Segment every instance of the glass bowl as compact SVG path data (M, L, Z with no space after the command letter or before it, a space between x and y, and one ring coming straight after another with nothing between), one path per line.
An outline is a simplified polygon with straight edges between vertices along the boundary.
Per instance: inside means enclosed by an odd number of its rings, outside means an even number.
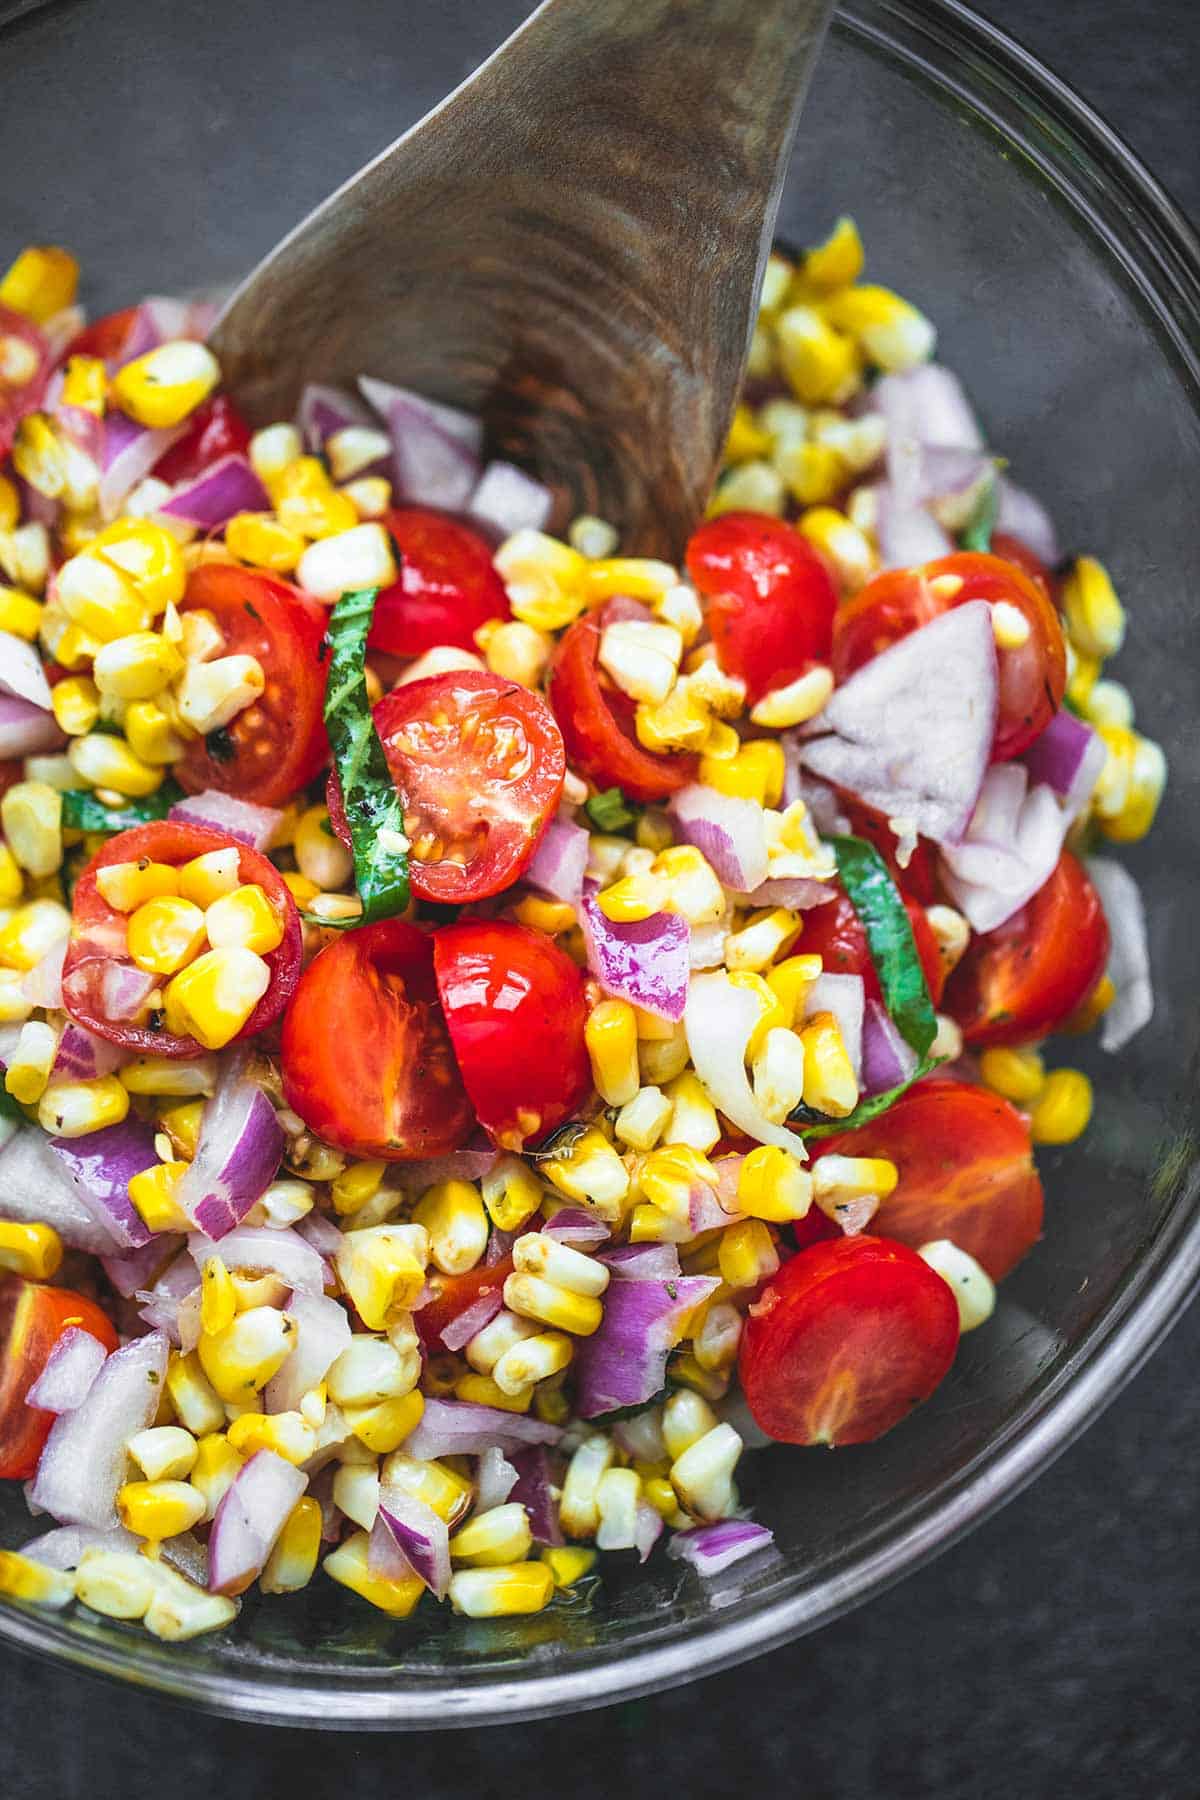
M779 1559L706 1587L674 1563L626 1570L535 1619L472 1624L430 1608L398 1625L322 1578L289 1600L248 1601L234 1632L173 1647L85 1613L61 1618L0 1606L0 1633L13 1644L237 1716L345 1728L475 1724L589 1706L686 1681L815 1629L908 1572L1011 1496L1081 1431L1146 1357L1185 1305L1200 1272L1195 1102L1200 946L1187 899L1200 820L1200 649L1193 597L1200 589L1200 536L1181 497L1200 483L1200 245L1166 196L1104 124L1017 46L950 0L849 0L840 13L813 89L778 228L795 242L815 241L842 210L861 221L873 270L938 321L941 357L963 375L1015 477L1048 501L1066 543L1092 548L1111 565L1132 626L1117 672L1137 697L1140 723L1167 747L1173 775L1156 833L1129 856L1148 897L1158 1004L1154 1023L1116 1060L1095 1059L1098 1111L1082 1147L1041 1156L1048 1192L1046 1240L1006 1284L995 1320L968 1340L936 1399L881 1443L831 1456L779 1447L745 1459L743 1492L778 1535ZM231 9L130 0L118 10L83 4L27 14L4 31L0 90L18 165L7 169L3 252L51 235L79 251L97 312L155 290L179 291L232 280L319 198L467 72L459 7L419 10L397 45L390 10L370 0L288 9L289 37L268 0ZM480 54L524 14L511 2L467 10ZM0 1542L16 1545L33 1530L17 1488L0 1495Z

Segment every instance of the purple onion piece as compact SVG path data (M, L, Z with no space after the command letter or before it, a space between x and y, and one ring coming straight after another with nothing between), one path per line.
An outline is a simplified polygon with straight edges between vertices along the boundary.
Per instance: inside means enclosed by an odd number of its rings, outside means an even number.
M291 1511L307 1487L307 1475L274 1453L265 1449L253 1455L241 1468L217 1508L209 1541L209 1588L211 1592L237 1595L259 1575Z
M658 1512L644 1500L639 1500L636 1507L634 1529L634 1546L638 1553L640 1563L644 1564L662 1534L664 1527L662 1518Z
M750 893L768 878L768 858L763 809L753 801L726 795L700 784L691 784L673 796L669 808L678 838L701 851L723 885L738 893Z
M260 806L216 790L205 790L199 794L186 797L171 807L168 816L171 820L204 826L217 831L259 852L266 852L284 815L277 809Z
M615 1279L606 1291L603 1320L598 1330L579 1344L573 1364L577 1411L582 1418L593 1418L615 1409L642 1404L658 1393L664 1384L667 1359L689 1314L721 1284L713 1277L683 1277L664 1281L652 1279Z
M468 1307L453 1317L444 1327L441 1334L441 1343L447 1350L455 1352L461 1349L496 1316L503 1306L503 1284L498 1282L494 1288L482 1294Z
M513 1452L511 1460L519 1476L508 1496L511 1501L522 1504L525 1508L534 1540L543 1545L560 1546L563 1542L557 1507L552 1491L550 1462L544 1446L536 1445Z
M39 1127L20 1128L0 1152L0 1219L51 1225L67 1245L104 1257L127 1249L113 1221L82 1194Z
M903 1038L890 1016L880 1002L872 998L866 1001L862 1040L862 1092L868 1096L890 1090L908 1080L917 1066L917 1055Z
M164 1332L174 1343L181 1343L180 1309L194 1293L199 1298L200 1284L200 1271L187 1252L181 1252L161 1274L149 1290L136 1290L136 1297L141 1303L138 1314L152 1330Z
M162 514L205 530L219 529L238 513L270 511L271 498L245 456L231 452L212 463L198 475L178 485L158 510Z
M1110 951L1107 972L1117 991L1114 1001L1103 1017L1100 1030L1100 1047L1111 1054L1120 1050L1153 1016L1154 1002L1144 903L1136 880L1122 864L1108 857L1088 857L1086 869L1099 894L1110 931Z
M523 880L556 899L577 907L583 887L589 848L588 832L581 827L561 818L555 818L550 823L524 873Z
M136 1249L149 1242L152 1234L128 1198L128 1185L133 1176L158 1165L152 1129L131 1115L119 1124L75 1138L49 1138L49 1148L59 1160L81 1200L113 1234L121 1248Z
M309 454L320 454L331 435L350 427L375 427L375 422L369 410L360 400L340 389L322 384L309 383L302 389L296 421Z
M425 1502L394 1487L385 1485L381 1491L378 1518L388 1530L413 1571L425 1584L439 1601L445 1597L451 1574L448 1526Z
M675 1023L682 1018L686 1003L690 968L688 923L676 914L660 913L634 923L617 923L606 918L596 902L598 883L584 882L581 919L590 968L603 990Z
M188 428L186 422L168 429L149 429L138 424L113 407L106 415L98 499L102 518L111 519L119 512L122 500L141 482Z
M358 383L363 394L385 419L394 450L395 497L399 500L457 511L464 509L479 482L479 452L483 428L467 415L411 392L363 376Z
M146 1244L121 1254L103 1255L100 1260L106 1276L116 1291L125 1298L129 1298L138 1290L148 1290L167 1264L173 1260L184 1247L185 1241L181 1235L163 1232L153 1235Z
M943 882L952 900L978 933L989 933L1014 916L1048 880L1058 861L1071 819L1051 789L1043 784L1030 788L1028 771L1021 763L1005 763L989 769L962 842L943 846L941 860Z
M57 1078L95 1079L111 1073L129 1059L129 1053L69 1019L59 1042L53 1072ZM43 1001L36 1004L51 1005L56 1003ZM61 988L57 1005L61 1005Z
M593 1214L582 1207L566 1207L558 1210L541 1228L543 1234L582 1251L592 1250L608 1240L611 1235L610 1228Z
M422 1461L454 1454L478 1454L491 1447L501 1448L508 1454L532 1444L554 1444L561 1435L560 1429L532 1418L484 1405L428 1398L420 1421L404 1445L405 1454Z
M110 1530L118 1524L114 1501L126 1473L126 1446L130 1438L151 1423L158 1409L167 1364L168 1344L164 1335L155 1332L135 1340L108 1356L79 1407L56 1418L41 1456L30 1494L34 1504L62 1522Z
M51 752L61 749L66 740L52 714L33 703L0 694L0 757L11 759Z
M767 1548L774 1543L773 1533L767 1528L750 1520L727 1519L673 1534L667 1546L667 1555L673 1559L686 1561L702 1576L715 1576L736 1562Z
M596 1259L608 1266L614 1278L669 1281L679 1279L681 1272L678 1250L674 1244L648 1242L634 1245L625 1245L600 1253Z
M1049 568L1053 569L1061 560L1061 551L1055 527L1047 511L1034 496L1002 475L997 478L998 502L995 530L1017 537Z
M244 1061L235 1056L226 1067L216 1091L202 1113L196 1156L178 1186L177 1199L184 1212L207 1237L218 1241L234 1230L274 1179L283 1153L284 1135L266 1093L243 1075Z

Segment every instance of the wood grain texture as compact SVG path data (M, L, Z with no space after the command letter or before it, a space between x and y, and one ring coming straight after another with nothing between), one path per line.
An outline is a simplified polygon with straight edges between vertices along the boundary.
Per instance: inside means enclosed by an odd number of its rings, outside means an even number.
M758 281L802 99L831 7L823 0L547 0L523 27L463 87L303 221L234 294L213 337L229 383L256 424L290 415L305 380L350 384L361 372L399 383L482 414L492 449L532 467L555 488L559 522L584 509L614 521L630 549L676 556L710 489L740 378Z

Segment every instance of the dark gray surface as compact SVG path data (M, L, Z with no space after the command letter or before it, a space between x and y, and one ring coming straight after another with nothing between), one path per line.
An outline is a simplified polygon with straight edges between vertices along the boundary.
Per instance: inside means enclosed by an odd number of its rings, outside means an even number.
M566 1785L589 1796L623 1790L708 1796L793 1789L813 1795L1182 1795L1196 1792L1195 1754L1200 1745L1193 1695L1198 1593L1195 1450L1200 1433L1200 1315L1194 1313L1095 1429L1028 1493L970 1539L865 1611L768 1659L669 1696L567 1721L473 1734L393 1740L285 1734L200 1719L150 1698L1 1654L0 1793L68 1800L220 1788L230 1796L428 1794L482 1797ZM1195 115L1200 42L1193 0L1150 0L1140 9L1069 0L1060 11L1021 0L994 0L988 11L1075 84L1136 147L1195 217L1200 211ZM240 64L214 99L212 141L195 147L200 188L165 213L159 255L165 284L177 268L202 279L220 242L222 138L251 129L279 225L319 196L300 187L288 135L310 128L305 111L283 113ZM425 0L412 6L405 84L431 102L526 10L517 0ZM147 246L125 241L119 200L99 200L93 262L107 251L110 284L118 279L123 255L145 262ZM0 241L51 229L21 183L5 183ZM351 101L339 114L326 186L368 154ZM189 67L110 70L99 49L96 80L159 80L169 118L172 93L188 93ZM326 76L343 94L389 81L392 72L357 58L349 41L343 66ZM298 88L315 82L304 55L303 4L278 6L279 29L292 36ZM421 29L438 17L438 52L427 55ZM105 132L84 119L70 129L95 132L100 160Z

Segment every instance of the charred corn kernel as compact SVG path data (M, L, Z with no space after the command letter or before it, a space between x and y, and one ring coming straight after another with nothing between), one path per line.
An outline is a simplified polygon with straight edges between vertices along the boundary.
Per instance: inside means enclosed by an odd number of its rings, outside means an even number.
M214 1426L199 1439L197 1454L190 1476L191 1485L201 1493L205 1501L204 1518L210 1520L246 1460L228 1442L226 1437ZM195 1416L200 1412L201 1391L189 1375L186 1380L177 1377L177 1384L187 1394ZM214 1393L213 1398L220 1415L220 1424L224 1425L224 1411ZM208 1386L197 1361L195 1374ZM186 1363L193 1363L194 1354L180 1360ZM173 1355L168 1372L168 1384L175 1359ZM205 1397L205 1406L211 1410L211 1405Z
M452 1179L435 1185L424 1192L412 1214L417 1223L424 1225L429 1234L430 1252L434 1265L446 1275L460 1275L477 1265L486 1250L489 1233L489 1221L478 1188L469 1182Z
M1166 784L1167 768L1165 756L1158 744L1133 732L1122 734L1132 742L1119 753L1121 759L1128 757L1123 785L1123 803L1117 812L1105 803L1104 793L1108 768L1104 772L1098 785L1095 806L1099 827L1105 837L1117 842L1135 842L1144 837L1152 826ZM1110 765L1115 759L1111 740L1121 728L1101 726L1100 734L1110 745Z
M649 1153L641 1167L638 1177L641 1193L645 1200L679 1223L687 1224L690 1218L693 1189L699 1184L715 1188L718 1175L712 1163L698 1150L687 1145L670 1143Z
M733 1288L752 1288L775 1273L780 1265L774 1241L766 1224L758 1219L752 1218L725 1228L719 1243L719 1267L722 1278Z
M831 697L833 690L832 670L823 665L815 665L803 674L781 688L770 691L752 708L751 718L754 723L767 728L782 730L806 722L819 714Z
M165 990L164 1001L168 1031L178 1036L194 1036L206 1049L219 1050L240 1033L271 983L270 969L263 959L247 949L225 948L205 952L174 976Z
M279 423L256 432L251 438L248 453L254 471L268 488L292 464L300 460L303 454L303 444L299 430L293 424Z
M805 1217L811 1206L813 1195L813 1175L781 1146L759 1146L744 1157L738 1176L737 1201L739 1209L754 1218L780 1223Z
M0 818L9 851L19 865L34 878L49 876L61 866L63 853L61 816L62 804L60 793L45 783L27 780L18 782L6 790L0 803Z
M519 1562L528 1554L533 1543L528 1516L524 1506L515 1502L495 1506L471 1518L450 1540L450 1555L455 1562L482 1567L487 1567Z
M1085 656L1102 660L1112 656L1121 648L1125 633L1125 613L1106 569L1096 558L1081 555L1074 562L1061 584L1060 594L1067 630L1074 648Z
M506 1278L503 1291L505 1304L511 1311L559 1330L579 1336L589 1336L597 1330L603 1317L602 1302L597 1298L565 1289L537 1275L523 1272L515 1272Z
M709 645L691 654L688 660L688 672L681 684L693 702L711 711L718 720L729 720L738 717L744 705L746 690L742 680L722 670Z
M860 346L870 361L886 372L901 372L928 360L935 346L936 333L931 323L913 306L890 290L879 286L861 284L843 289L827 298L822 309L825 319L838 330L846 333Z
M36 641L41 627L43 608L37 600L15 587L0 584L0 630L30 642Z
M186 570L181 546L171 531L155 520L124 517L107 526L91 540L90 552L126 578L151 617L157 617L182 600L186 584Z
M303 589L322 601L333 602L346 592L364 588L389 585L396 580L396 566L390 537L380 522L359 523L352 503L338 494L335 499L346 506L352 516L347 524L340 521L333 530L307 531L320 539L303 552L297 571L297 579Z
M663 1134L672 1115L673 1103L661 1089L655 1086L643 1086L620 1110L614 1125L616 1137L632 1149L644 1152L651 1151Z
M143 1617L154 1599L157 1572L154 1564L142 1555L127 1551L113 1551L93 1546L82 1553L75 1579L76 1598L84 1605L103 1616L123 1620L136 1620Z
M368 1330L384 1330L393 1311L410 1308L423 1284L430 1240L424 1227L415 1223L369 1227L348 1233L335 1259L337 1274Z
M225 545L235 557L256 567L279 573L289 573L297 567L306 550L306 538L290 529L269 513L239 513L229 520L225 528Z
M198 1445L192 1432L179 1426L158 1426L139 1431L128 1441L127 1450L149 1482L181 1482L187 1479L197 1459Z
M664 878L647 873L626 876L597 894L597 904L604 916L617 923L639 922L665 910L669 896L668 884Z
M861 385L862 360L854 339L836 329L827 317L810 305L798 304L787 308L776 320L776 341L781 369L797 399L807 404L840 404L849 399Z
M325 892L338 889L348 883L353 873L353 861L350 853L332 831L327 810L322 804L310 808L302 814L297 824L293 850L301 873Z
M413 1575L396 1580L371 1573L368 1560L368 1535L365 1530L354 1534L325 1558L322 1567L327 1574L389 1616L403 1619L412 1613L425 1591L425 1585L419 1576Z
M764 739L745 743L731 758L717 758L706 752L701 759L699 777L703 784L735 797L752 800L763 806L776 806L781 796L784 773L783 748L776 742Z
M709 731L710 715L707 708L698 697L694 696L684 681L677 681L667 698L657 704L639 703L636 710L636 732L639 743L654 753L666 753L675 750L693 752L702 749Z
M682 1146L704 1154L719 1141L721 1130L717 1115L703 1087L694 1073L686 1071L675 1077L666 1087L666 1097L671 1103L671 1114L663 1133L672 1149Z
M753 459L739 463L723 473L706 506L706 517L715 518L732 511L749 510L780 517L786 508L787 494L783 478L768 460Z
M807 509L797 522L797 528L822 554L845 596L857 593L872 576L878 565L878 558L868 536L843 513L827 504Z
M454 1397L470 1404L487 1406L521 1414L528 1412L533 1398L533 1387L528 1387L512 1395L500 1388L490 1376L473 1373L458 1376L453 1388Z
M110 394L118 407L137 423L155 429L171 428L185 420L218 384L221 372L216 359L206 346L192 340L181 339L166 342L125 364L112 378Z
M164 895L144 903L130 916L128 924L128 951L137 966L151 973L171 975L191 961L204 945L206 936L206 915L197 906L177 896Z
M591 1571L597 1559L596 1551L578 1546L565 1545L544 1547L540 1553L540 1559L550 1570L556 1589L568 1590ZM674 1498L672 1491L672 1505Z
M260 1391L282 1366L295 1344L295 1326L288 1316L269 1306L261 1306L239 1313L224 1330L214 1335L202 1334L197 1347L201 1367L217 1393L226 1403L243 1404Z
M795 941L802 928L801 916L782 907L752 914L748 923L727 937L725 947L725 965L732 971L762 972Z
M259 1577L260 1590L267 1593L297 1592L307 1586L315 1571L322 1539L322 1515L320 1503L310 1495L304 1495L293 1507Z
M752 1059L753 1092L759 1109L767 1119L775 1123L782 1123L800 1103L803 1096L805 1077L805 1051L801 1038L792 1030L780 1027L768 1032Z
M1040 1095L1033 1106L1030 1118L1031 1134L1035 1143L1060 1145L1074 1142L1086 1129L1092 1115L1093 1097L1091 1082L1083 1072L1067 1068L1051 1071Z
M520 922L551 936L569 931L577 923L575 909L563 902L553 901L531 894L524 897L513 908L514 917Z
M190 1529L201 1520L205 1507L204 1496L187 1482L176 1480L131 1481L120 1488L116 1498L117 1511L123 1525L138 1536L157 1542Z
M726 463L741 463L752 459L770 456L771 439L758 425L750 408L744 404L739 404L735 410L723 452Z
M396 1451L418 1425L423 1414L425 1404L424 1395L414 1388L409 1393L370 1405L346 1407L345 1416L356 1438L372 1453L382 1455Z
M56 1230L47 1224L0 1221L0 1267L34 1281L49 1281L57 1272L63 1260L63 1245Z
M179 871L171 865L143 859L136 862L121 862L108 865L96 870L96 884L101 896L114 910L124 913L133 913L147 903L159 897L176 895L179 891Z
M414 1459L401 1452L389 1454L382 1468L383 1485L420 1500L452 1527L470 1510L474 1490L472 1482L440 1461Z
M352 1164L336 1177L332 1184L332 1196L335 1209L340 1216L348 1216L357 1213L379 1190L387 1165L379 1159Z
M632 1099L638 1090L637 1032L633 1009L627 1002L617 999L602 1000L593 1008L586 1021L585 1038L591 1064L593 1083L607 1105L622 1106Z
M220 1255L212 1255L205 1260L201 1273L201 1332L214 1337L231 1325L238 1311L237 1296L231 1275Z
M926 909L926 919L934 935L942 968L948 974L955 968L965 952L970 938L970 927L963 915L951 907L938 904Z
M209 942L215 948L240 947L265 956L278 947L283 938L283 925L260 884L248 884L214 901L205 911L204 924Z
M178 1204L177 1195L179 1183L189 1166L187 1162L170 1160L161 1162L130 1177L128 1184L129 1199L141 1219L151 1231L186 1231L192 1229L191 1222Z
M804 1025L799 1034L804 1051L804 1104L833 1117L844 1117L852 1110L858 1099L858 1086L839 1025L832 1013L818 1012Z
M290 1410L269 1414L245 1412L229 1425L227 1435L228 1443L247 1459L265 1448L297 1467L313 1454L316 1446L316 1433L298 1411Z
M98 691L129 701L152 699L179 671L183 662L176 648L159 634L147 630L112 640L101 647L94 660L93 673Z
M79 267L75 258L59 246L28 246L21 251L0 280L0 305L31 319L35 324L43 324L74 301L78 286Z
M29 1020L22 1026L15 1047L9 1052L5 1080L5 1090L21 1103L30 1104L37 1102L44 1092L57 1054L59 1033L46 1022Z
M538 1327L533 1322L502 1308L493 1319L472 1337L465 1348L466 1359L476 1372L490 1375L496 1364L511 1348L523 1341L538 1335Z
M174 762L183 754L184 744L172 729L170 718L157 701L148 699L130 703L126 711L124 723L125 734L131 750L142 762L154 765L162 765Z
M236 846L232 845L225 848L204 853L171 872L177 879L177 889L164 890L179 893L181 897L207 913L218 902L238 892L240 883L240 855Z
M620 1217L621 1205L629 1191L629 1177L621 1158L600 1131L591 1127L576 1139L564 1155L545 1160L540 1170L552 1185L572 1199L590 1202L601 1218L610 1223Z
M717 1426L718 1420L708 1403L699 1395L689 1390L673 1391L663 1406L662 1434L668 1455L673 1463L689 1448Z
M615 1453L611 1440L605 1434L596 1434L584 1440L572 1456L564 1479L559 1507L560 1522L564 1532L571 1537L591 1537L599 1524L597 1492L602 1477L613 1465Z
M460 1569L451 1576L448 1592L453 1611L468 1617L478 1619L533 1614L545 1609L554 1592L554 1577L549 1567L541 1561L524 1561L495 1567Z
M142 761L122 738L105 733L94 732L71 740L67 753L73 766L83 782L95 787L109 789L124 797L144 798L155 792L164 779L164 769Z
M742 1439L732 1426L723 1423L715 1426L673 1461L670 1473L671 1482L683 1506L695 1516L704 1519L716 1519L732 1511L735 1504L732 1477L743 1448Z
M848 1205L860 1199L869 1198L880 1202L894 1191L898 1180L897 1166L887 1158L829 1155L820 1158L812 1167L813 1192L816 1202L829 1216L834 1217Z
M52 947L68 935L70 928L70 915L60 902L50 899L36 899L16 909L0 931L0 964L28 971L37 965Z
M919 1247L918 1254L951 1288L957 1302L961 1332L969 1332L986 1322L994 1310L997 1293L992 1280L975 1258L946 1238L929 1242Z
M194 1159L198 1144L201 1119L205 1104L200 1100L191 1100L164 1109L159 1113L158 1122L162 1132L167 1138L176 1155L189 1161ZM129 1086L124 1067L121 1072L125 1085Z
M369 1407L390 1399L404 1397L412 1390L419 1368L419 1360L415 1371L409 1357L399 1351L385 1338L356 1333L331 1366L326 1378L330 1398L342 1407Z
M225 726L261 695L265 687L265 676L260 662L252 655L237 654L218 658L209 662L187 664L175 687L175 703L179 719L201 736Z
M666 700L676 680L683 651L683 637L673 626L653 620L627 619L606 626L601 633L598 660L618 688L635 701L656 705Z
M166 1389L180 1424L198 1439L208 1441L207 1435L221 1430L224 1424L224 1410L222 1402L203 1371L195 1351L184 1353L173 1351L168 1362Z
M488 669L493 673L532 689L539 688L554 649L554 641L549 635L518 619L498 623L495 630L488 635L484 655Z
M1032 1049L989 1047L980 1054L980 1073L985 1084L995 1092L1020 1105L1036 1100L1045 1087L1046 1073L1040 1053Z
M1115 985L1106 974L1101 979L1088 997L1058 1029L1066 1033L1081 1034L1092 1030L1112 1004L1116 997Z
M29 1019L34 1009L32 1003L24 995L24 973L18 969L0 968L0 1024L22 1024Z
M491 1378L504 1393L514 1396L523 1394L530 1386L549 1378L568 1366L574 1354L574 1347L571 1338L561 1333L538 1333L511 1347L496 1362L491 1371Z
M519 1272L540 1276L569 1293L596 1298L603 1294L609 1285L610 1273L604 1264L543 1232L528 1232L517 1238L512 1250L514 1269Z
M12 1550L0 1550L0 1594L35 1605L51 1609L62 1609L75 1598L76 1584L73 1574L52 1568Z

